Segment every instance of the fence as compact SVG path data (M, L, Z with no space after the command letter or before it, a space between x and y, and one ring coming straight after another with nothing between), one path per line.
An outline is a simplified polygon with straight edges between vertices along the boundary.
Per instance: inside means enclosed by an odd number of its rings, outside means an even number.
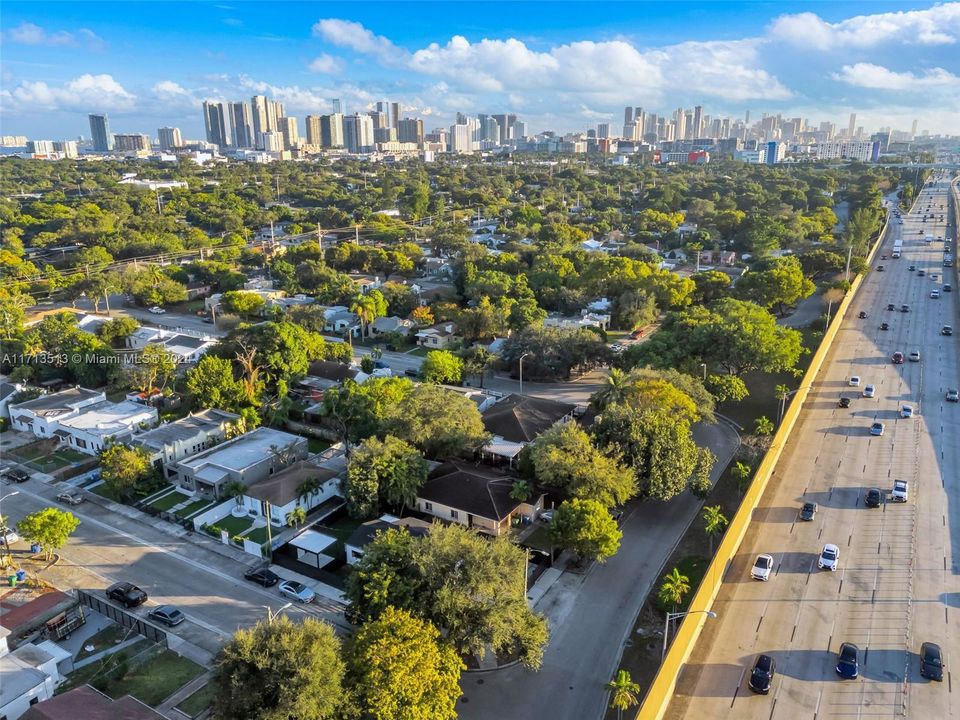
M801 409L824 362L851 303L864 279L859 275L854 280L823 337L800 384L800 388L784 414L780 426L773 438L770 448L762 460L737 512L731 522L689 606L691 613L684 618L636 716L637 720L660 720L666 713L673 695L679 675L690 654L707 618L705 611L709 610L719 591L723 578L745 535L750 522L799 416ZM867 259L869 265L882 244L888 229L886 221Z
M164 648L168 647L167 633L153 625L142 620L136 616L113 605L83 590L77 590L79 602L124 627L129 628L155 643L161 643Z

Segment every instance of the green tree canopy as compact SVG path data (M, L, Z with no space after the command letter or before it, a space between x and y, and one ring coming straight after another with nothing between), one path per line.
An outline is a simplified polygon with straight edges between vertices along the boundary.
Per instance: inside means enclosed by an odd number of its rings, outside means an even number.
M463 381L464 362L451 352L444 350L429 351L421 364L421 377L428 383L458 385Z
M490 436L485 429L476 404L462 395L435 385L425 384L415 387L394 406L387 411L383 427L385 431L416 446L428 457L447 458L477 449L489 441Z
M387 434L383 441L373 437L367 438L351 455L343 488L348 510L351 516L365 519L379 514L381 504L397 509L414 503L417 492L427 478L427 465L421 454L411 444Z
M222 409L231 412L237 412L244 403L244 391L241 383L234 378L233 365L230 360L212 355L206 354L200 360L186 375L187 390L193 396L197 407Z
M75 529L79 526L80 522L72 513L51 507L29 514L19 521L17 528L24 537L41 545L48 559L52 556L52 553L64 546Z
M582 559L602 562L616 553L619 547L622 534L606 506L594 500L576 498L565 501L557 508L550 526L551 536L558 545L572 550Z
M791 306L811 295L815 289L813 282L804 276L803 269L799 260L794 257L786 256L777 258L769 258L756 263L752 266L750 271L741 277L737 285L737 294L743 298L752 301L765 308L777 307L781 317L784 313L785 306Z
M130 496L138 484L152 475L153 469L148 452L142 448L121 444L115 444L105 449L101 455L101 477L109 490L116 496L120 498L125 498Z

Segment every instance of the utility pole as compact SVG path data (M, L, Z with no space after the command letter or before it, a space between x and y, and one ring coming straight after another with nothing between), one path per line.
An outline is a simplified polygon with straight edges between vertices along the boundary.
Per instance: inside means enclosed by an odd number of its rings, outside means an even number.
M318 247L321 253L323 252L322 241L322 230L318 224L317 230L318 240Z
M359 225L355 223L355 244L359 246Z

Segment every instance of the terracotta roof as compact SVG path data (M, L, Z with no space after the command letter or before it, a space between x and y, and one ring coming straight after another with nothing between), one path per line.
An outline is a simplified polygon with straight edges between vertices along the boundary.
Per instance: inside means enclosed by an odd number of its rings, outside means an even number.
M0 600L0 625L11 630L20 628L33 622L42 623L54 616L59 612L76 603L72 597L60 591L54 591L45 593L22 605L12 605Z
M528 396L510 395L486 410L482 415L485 428L494 435L515 442L531 442L540 434L574 411L576 406L572 404Z

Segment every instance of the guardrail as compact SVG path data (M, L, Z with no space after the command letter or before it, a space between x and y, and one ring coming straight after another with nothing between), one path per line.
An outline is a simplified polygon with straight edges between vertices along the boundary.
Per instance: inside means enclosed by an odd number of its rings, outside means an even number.
M689 604L690 613L684 618L636 716L637 720L660 720L666 713L674 693L679 675L690 654L707 618L705 611L710 609L719 591L724 576L740 546L755 511L784 449L811 388L819 373L848 310L863 280L860 274L855 279L828 326L794 397L783 416L781 423L773 438L770 448L762 460L737 512L731 521L697 591ZM889 214L867 259L869 265L885 240L890 218Z

